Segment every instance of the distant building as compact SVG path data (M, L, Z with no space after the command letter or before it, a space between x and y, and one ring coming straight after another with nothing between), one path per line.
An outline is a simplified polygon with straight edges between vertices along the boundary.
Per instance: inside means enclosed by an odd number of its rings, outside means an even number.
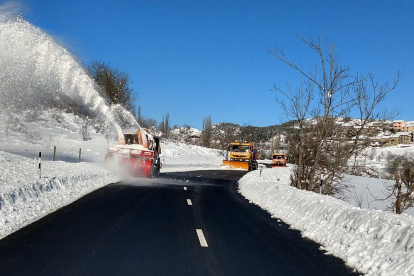
M396 132L401 131L403 126L405 126L406 122L403 120L394 120L393 123L393 130Z
M414 121L407 121L407 122L404 120L396 120L394 121L393 122L393 129L394 133L398 134L403 133L408 133L408 137L409 135L410 137L410 142L413 142L414 128ZM401 140L406 141L408 141L408 138L398 138L400 141ZM394 143L396 142L394 141L396 138L393 138L395 139L391 142ZM407 136L407 135L403 135L404 137ZM405 144L406 144L406 142L402 143Z
M410 133L414 132L414 121L410 121L406 122L405 120L396 120L394 121L393 122L393 128L394 132L410 132Z
M391 145L406 144L410 144L412 141L413 134L408 132L398 132L390 136L386 145Z
M410 133L414 132L414 121L410 121L406 122L406 124L404 126L403 125L401 131L406 132L410 132Z

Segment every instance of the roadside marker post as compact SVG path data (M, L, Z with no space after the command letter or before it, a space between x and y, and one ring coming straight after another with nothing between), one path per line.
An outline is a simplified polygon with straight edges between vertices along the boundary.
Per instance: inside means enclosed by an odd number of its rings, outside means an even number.
M78 162L81 162L81 148L79 148L79 153Z
M324 175L322 174L321 173L320 186L320 194L322 194L323 179Z
M263 168L266 167L262 164L259 164L260 176L261 178Z
M53 156L52 161L55 161L56 150L56 146L54 146Z
M41 152L39 152L39 165L38 163L39 169L39 179L41 179Z

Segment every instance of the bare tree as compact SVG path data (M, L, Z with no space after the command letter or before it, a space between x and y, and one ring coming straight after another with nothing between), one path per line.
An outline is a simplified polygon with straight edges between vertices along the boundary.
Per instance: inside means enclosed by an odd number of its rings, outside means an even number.
M360 192L358 193L355 187L350 187L349 195L351 199L353 199L358 208L364 208L364 202L367 201L367 205L369 206L369 202L368 199L365 199L364 196L363 192Z
M281 128L279 127L277 127L275 135L271 137L272 141L271 153L272 153L276 150L278 152L280 151L281 147Z
M164 125L165 127L165 137L168 138L170 129L170 124L169 113L166 114Z
M397 214L401 214L409 208L414 206L414 154L413 153L409 154L405 154L404 156L394 155L392 154L388 156L387 163L387 168L388 172L391 176L395 183L389 183L385 185L387 193L387 199L392 199L392 202L388 209L393 211Z
M127 73L122 72L117 69L113 68L106 64L97 62L93 62L88 68L88 72L91 77L95 82L102 90L105 95L111 104L120 104L129 111L133 113L135 109L134 101L136 97L136 93L134 93L131 87L132 81Z
M157 121L155 119L151 118L143 118L142 120L142 124L141 126L145 128L149 128L157 126Z
M333 194L341 192L342 187L338 184L347 168L347 163L350 157L362 151L367 145L367 138L364 134L368 123L376 119L392 117L393 113L380 113L376 112L377 107L394 88L401 79L399 73L393 83L378 84L374 79L373 75L352 74L350 67L341 65L334 45L327 41L322 41L320 35L317 39L311 38L307 40L301 37L297 37L301 42L317 55L317 59L312 70L306 70L287 57L282 47L275 47L268 51L280 61L298 72L303 79L299 88L296 89L289 85L286 90L274 84L274 88L284 99L276 98L287 118L296 122L295 128L288 137L290 144L289 155L297 165L291 178L292 185L298 188L313 191L318 191L318 185L321 174L325 175L325 184L322 191L326 194ZM351 111L358 114L358 127L350 140L346 138L346 133L338 122L343 118L350 117Z
M10 121L12 120L10 120L10 116L8 115L7 115L6 114L7 118L5 122L5 133L6 137L9 137Z
M165 117L163 114L162 121L159 126L159 128L163 134L164 137L167 138L168 138L170 129L170 124L169 113L167 113Z
M164 135L165 133L165 117L163 114L162 118L161 122L160 122L158 127L162 134Z
M83 118L81 118L82 122L81 128L80 131L81 135L83 140L86 141L90 140L91 138L89 134L90 119L87 117Z
M211 118L210 116L203 118L203 122L202 139L202 145L205 147L209 147L211 146L212 134L212 125Z
M137 113L137 121L140 126L143 126L143 118L141 114L141 106L138 106Z
M370 153L369 154L369 158L370 160L374 160L374 159L376 156L376 148L374 147L372 147Z

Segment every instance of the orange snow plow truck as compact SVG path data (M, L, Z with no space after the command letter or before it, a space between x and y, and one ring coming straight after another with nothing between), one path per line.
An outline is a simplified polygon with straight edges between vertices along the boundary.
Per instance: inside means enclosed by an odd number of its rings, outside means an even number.
M137 131L133 130L129 131L122 130L122 135L118 133L119 140L119 144L110 146L108 147L105 159L106 163L112 162L126 169L128 173L136 177L152 177L158 175L162 166L159 155L161 154L160 137L153 136L142 129Z
M272 161L271 165L272 169L274 167L286 167L287 160L286 158L286 154L284 153L274 153L273 155L272 153L271 161Z
M257 148L255 148L253 143L243 142L232 142L229 146L227 150L226 158L223 162L223 164L234 168L239 168L244 169L249 171L258 169L258 164L257 160L259 157L259 152Z

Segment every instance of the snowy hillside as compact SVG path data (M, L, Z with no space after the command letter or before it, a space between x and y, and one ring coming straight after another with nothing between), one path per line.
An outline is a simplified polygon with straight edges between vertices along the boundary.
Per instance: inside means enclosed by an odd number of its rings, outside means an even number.
M191 127L182 127L178 128L175 128L170 131L170 136L185 140L187 139L191 139L191 137L201 137L201 131L195 128Z
M198 170L211 169L217 169L224 168L226 167L221 167L225 152L220 150L212 149L194 145L190 145L182 143L176 143L165 141L167 142L162 143L162 151L161 158L163 165L161 172L182 171Z
M88 128L88 137L87 141L84 140L81 131L82 129L83 119L70 113L65 113L56 109L37 112L36 117L28 119L24 116L11 113L8 114L0 113L0 150L10 152L31 158L37 157L40 150L44 160L52 160L54 146L56 146L56 160L72 162L77 162L79 155L79 149L81 149L81 161L102 161L105 157L108 140L101 134L96 132L96 130L90 126Z

